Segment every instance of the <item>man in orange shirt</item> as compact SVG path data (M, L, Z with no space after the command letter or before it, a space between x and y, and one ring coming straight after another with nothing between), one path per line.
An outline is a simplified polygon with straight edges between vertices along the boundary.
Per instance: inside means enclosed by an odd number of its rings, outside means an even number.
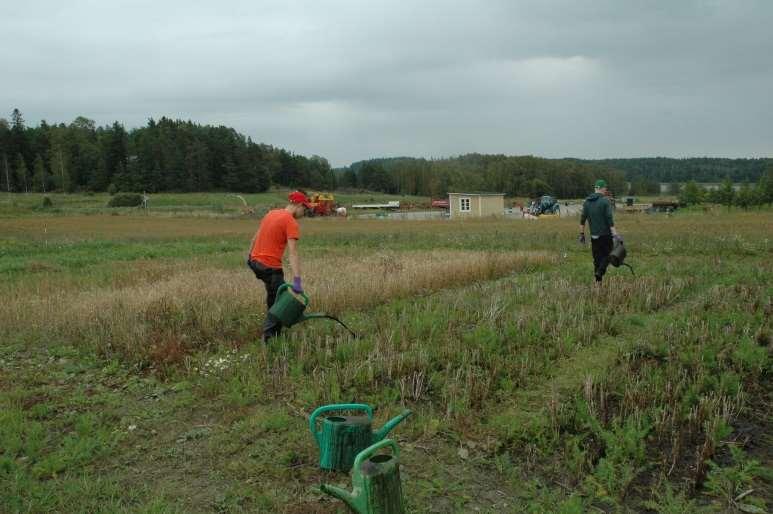
M278 289L284 282L284 275L282 267L282 260L286 246L289 250L289 261L293 276L292 290L297 293L302 293L300 262L297 251L297 241L300 235L299 226L297 220L304 216L306 208L310 207L308 199L302 191L294 191L288 195L289 203L285 208L270 210L262 220L258 230L252 242L247 263L258 279L262 281L265 285L267 295L266 299L268 310L274 304ZM266 342L271 338L280 335L282 326L279 321L271 319L267 316L263 326L262 340Z

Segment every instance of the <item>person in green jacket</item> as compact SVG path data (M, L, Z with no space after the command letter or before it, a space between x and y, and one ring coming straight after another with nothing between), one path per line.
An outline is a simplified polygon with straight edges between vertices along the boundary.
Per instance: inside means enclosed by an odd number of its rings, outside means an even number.
M606 271L609 263L609 257L615 242L622 242L622 238L618 233L614 225L612 207L606 196L607 192L607 183L601 179L595 182L595 192L587 197L584 202L581 216L579 242L585 245L585 223L588 222L590 228L592 252L594 264L594 273L596 282L600 284Z

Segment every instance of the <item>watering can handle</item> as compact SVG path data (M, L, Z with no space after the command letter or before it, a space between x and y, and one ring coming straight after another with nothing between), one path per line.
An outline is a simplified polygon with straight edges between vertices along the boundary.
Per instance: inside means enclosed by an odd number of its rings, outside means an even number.
M358 411L360 410L365 411L368 417L369 421L372 421L373 415L372 407L366 404L332 404L317 408L311 415L309 419L309 423L311 432L316 438L318 434L316 430L316 418L323 413L333 411L354 410Z
M387 446L391 447L396 458L399 459L399 448L393 439L385 439L374 444L360 452L356 457L352 469L356 471L360 469L362 462L373 455L377 451Z
M289 288L291 288L292 285L288 283L282 283L284 284L280 285L277 291L276 295L278 296L284 291ZM310 301L308 296L304 293L306 292L302 292L300 293L293 293L295 294L299 294L304 300L304 304L308 305Z

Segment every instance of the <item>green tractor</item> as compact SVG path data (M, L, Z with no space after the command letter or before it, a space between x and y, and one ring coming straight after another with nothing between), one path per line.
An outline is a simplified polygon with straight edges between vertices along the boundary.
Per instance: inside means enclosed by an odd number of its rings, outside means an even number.
M537 216L545 214L553 214L558 215L560 211L560 207L558 201L553 197L549 195L543 195L542 197L533 201L530 210L530 214Z

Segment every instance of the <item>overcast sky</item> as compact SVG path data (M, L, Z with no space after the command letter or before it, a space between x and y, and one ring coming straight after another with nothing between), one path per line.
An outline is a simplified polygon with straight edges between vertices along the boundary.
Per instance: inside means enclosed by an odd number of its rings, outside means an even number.
M306 1L149 1L1 0L0 15L0 116L8 118L17 106L29 124L68 122L81 114L103 125L118 119L131 129L161 116L232 126L257 141L277 145L305 155L322 154L336 167L364 158L399 155L438 157L473 152L589 158L651 156L773 156L773 0L644 0Z

